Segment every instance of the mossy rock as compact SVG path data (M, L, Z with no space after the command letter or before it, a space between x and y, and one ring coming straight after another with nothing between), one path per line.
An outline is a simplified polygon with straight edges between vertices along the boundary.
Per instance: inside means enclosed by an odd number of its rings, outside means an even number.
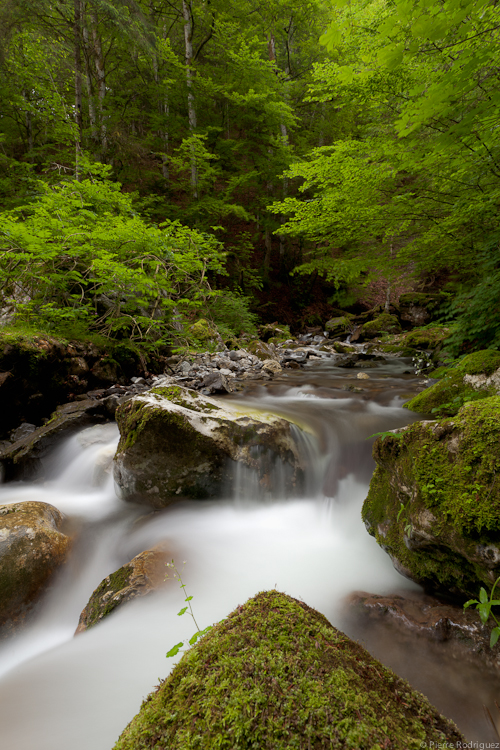
M249 352L255 356L262 361L273 359L277 359L276 353L275 349L273 345L269 343L265 343L259 340L253 340L248 343L245 348Z
M116 417L121 436L115 459L115 478L124 499L161 508L183 498L200 499L219 497L231 487L237 465L242 464L255 472L257 480L270 491L274 490L272 478L278 478L277 466L282 471L287 491L292 493L299 489L303 473L301 460L293 434L291 422L267 413L244 414L233 403L204 396L195 391L177 386L155 388L117 408Z
M401 320L414 325L425 325L430 321L442 302L449 296L441 292L433 293L427 293L409 292L401 295L399 299L399 307Z
M280 750L316 748L370 750L388 747L413 750L439 743L452 748L465 741L455 725L438 713L421 694L375 659L361 646L333 627L325 617L302 602L276 591L261 592L228 616L186 653L170 675L143 703L140 711L123 732L113 750L149 750L162 747L171 750Z
M406 345L417 349L428 350L433 350L441 347L450 334L450 328L446 326L433 325L425 328L416 328L404 335L404 340Z
M61 531L64 519L63 515L54 507L46 503L28 501L0 506L0 625L4 632L10 632L23 623L25 619L49 584L54 574L65 561L69 550L70 538Z
M416 349L406 346L404 342L400 344L395 343L391 344L385 344L381 343L377 345L377 349L384 353L388 354L392 354L401 357L412 357L416 355L417 351Z
M364 338L373 338L381 336L385 333L396 334L401 332L401 327L398 318L394 315L383 313L373 320L366 323L362 326L362 334Z
M345 315L328 320L325 325L325 330L329 332L331 336L336 336L347 335L352 328L352 324L351 320L352 316L349 314L343 314Z
M146 596L157 589L164 583L168 553L163 545L158 545L150 550L145 551L136 556L128 563L106 577L93 592L86 606L80 616L76 634L83 632L94 626L126 603L136 598Z
M218 334L216 330L205 318L201 318L188 328L188 333L201 343L206 343L214 340Z
M438 416L453 416L465 403L485 398L500 393L500 352L495 350L483 350L467 356L450 368L441 368L438 373L439 381L403 405L412 411L431 414Z
M377 438L373 452L377 465L362 512L363 519L369 531L390 555L397 569L405 575L428 588L453 596L477 596L481 584L489 589L500 573L500 396L494 396L464 405L453 419L415 423L405 429Z

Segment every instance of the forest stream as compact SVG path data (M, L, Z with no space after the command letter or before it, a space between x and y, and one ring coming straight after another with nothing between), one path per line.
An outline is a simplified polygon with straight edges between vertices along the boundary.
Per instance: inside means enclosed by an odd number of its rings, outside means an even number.
M485 717L483 704L495 714L495 699L500 700L500 681L481 667L465 664L442 644L402 636L379 625L367 627L346 614L344 600L352 591L361 590L381 594L421 590L396 572L389 557L367 533L359 515L374 465L371 456L372 434L402 426L417 418L401 406L416 391L423 378L415 376L409 358L377 362L367 378L356 379L356 371L337 368L326 358L265 383L252 382L244 392L226 397L240 402L245 409L270 411L287 417L303 428L300 445L307 468L305 497L291 499L262 491L248 470L241 472L225 500L180 503L158 512L121 501L116 495L108 464L119 438L116 424L95 427L68 439L52 458L50 481L10 484L0 487L0 504L31 500L51 503L67 516L75 541L69 562L43 600L43 605L29 629L0 648L0 721L3 748L26 750L109 750L146 696L177 660L164 657L173 644L190 637L196 629L188 615L177 617L184 598L176 581L170 581L162 590L127 605L84 634L73 637L81 611L101 580L140 552L164 540L183 576L200 628L216 622L259 591L276 588L321 611L335 625L363 643L377 657L422 691L441 712L454 720L469 740L484 743L497 740Z

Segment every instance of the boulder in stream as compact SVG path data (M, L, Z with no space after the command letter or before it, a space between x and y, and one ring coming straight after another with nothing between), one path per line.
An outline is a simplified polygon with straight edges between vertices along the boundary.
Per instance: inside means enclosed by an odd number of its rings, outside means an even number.
M136 598L146 596L160 587L164 583L167 561L169 557L168 552L162 544L140 553L129 562L105 578L94 591L80 616L75 635L92 627L124 604Z
M418 692L375 659L361 646L333 627L324 616L302 602L276 591L261 592L230 614L184 655L172 672L143 703L140 711L125 729L113 750L137 750L153 746L177 750L192 747L208 750L216 747L236 750L246 748L355 748L359 750L382 748L458 747L466 741L453 723L445 718Z
M466 403L453 419L417 422L406 428L379 437L374 444L373 455L377 465L362 512L363 518L369 532L390 555L397 570L425 587L462 600L466 597L477 598L481 585L489 590L500 573L500 404L500 395Z
M29 501L12 504L0 505L0 626L3 632L9 632L21 625L47 587L53 575L65 560L69 549L70 538L61 531L64 517L55 507L46 503Z
M282 468L286 487L291 492L302 477L302 467L298 449L293 434L294 426L284 419L265 412L244 413L232 402L206 397L193 390L176 386L165 387L156 388L127 402L118 408L116 415L121 437L115 458L115 479L121 490L123 499L162 508L182 498L201 499L220 496L231 485L237 466L244 466L255 471L261 485L272 492L275 466Z

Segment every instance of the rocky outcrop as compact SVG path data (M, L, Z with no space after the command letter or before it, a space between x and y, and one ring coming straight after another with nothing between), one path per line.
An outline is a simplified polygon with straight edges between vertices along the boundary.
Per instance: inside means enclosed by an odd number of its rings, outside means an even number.
M101 422L110 421L113 417L117 405L114 401L86 399L88 400L71 402L58 408L51 419L46 425L26 432L24 436L12 443L5 443L0 450L0 465L4 480L8 481L16 479L30 479L36 476L40 478L44 476L46 458L62 439L85 427Z
M362 328L362 337L365 339L372 339L380 336L386 333L396 334L401 332L401 326L397 317L388 313L383 313L373 320L372 320L365 323Z
M302 602L275 591L260 593L220 622L184 656L168 678L145 700L140 711L123 732L113 750L138 750L145 747L144 738L152 738L155 746L178 750L195 744L201 748L356 748L360 750L379 748L415 748L436 745L456 747L465 740L453 723L438 713L423 696L375 659L361 646L333 627L325 617Z
M177 386L155 388L119 407L115 415L121 435L115 458L115 478L124 499L161 508L183 498L201 499L220 496L231 483L237 465L242 465L255 471L261 484L272 490L273 470L278 464L285 472L288 490L292 491L300 481L302 473L300 457L293 436L293 426L284 419L265 413L242 414L234 403L202 396L198 392Z
M92 627L124 604L136 598L145 596L156 590L164 583L166 570L165 566L169 557L167 549L160 544L150 550L145 551L136 556L132 560L104 579L94 591L87 604L80 616L75 635Z
M3 634L21 625L47 587L54 574L65 560L69 547L70 540L61 530L63 516L56 508L48 504L39 502L22 502L9 505L0 505L0 625Z
M456 658L476 663L479 659L485 666L498 670L500 663L500 646L490 648L491 625L482 623L476 610L469 609L420 593L402 595L380 595L363 592L355 592L348 597L346 602L349 614L356 617L358 624L361 617L370 623L379 622L395 628L404 634L423 638L429 641L446 642L450 645Z
M445 294L438 292L432 294L415 292L409 292L401 295L398 302L400 319L402 323L413 326L426 326L432 319L434 314L442 302L447 298Z
M416 396L403 406L413 411L424 413L433 413L437 416L454 416L465 403L490 396L500 394L500 352L495 350L483 350L466 356L452 367L442 368L434 374L439 376L439 381Z
M453 419L417 422L405 429L378 438L374 445L373 454L377 465L362 512L363 518L369 532L390 555L397 570L429 589L439 591L449 596L477 598L481 584L489 590L500 573L500 476L497 471L500 461L500 396L495 396L466 404Z

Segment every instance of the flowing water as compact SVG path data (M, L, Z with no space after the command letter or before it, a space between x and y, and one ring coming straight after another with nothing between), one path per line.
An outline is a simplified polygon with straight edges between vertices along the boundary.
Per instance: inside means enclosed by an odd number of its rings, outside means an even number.
M229 499L206 502L182 502L156 513L117 499L108 467L118 438L116 425L92 428L70 439L51 459L51 478L43 483L2 485L0 503L36 500L52 503L65 514L75 540L69 562L46 595L30 628L0 648L0 747L8 750L110 750L123 728L138 710L142 699L167 673L175 662L164 655L177 642L191 636L195 629L188 617L176 617L184 599L174 580L154 595L134 601L86 633L73 637L80 613L100 580L139 553L163 540L182 571L200 628L217 621L259 591L274 588L301 599L325 614L333 623L364 642L372 652L407 678L460 726L470 740L486 742L496 738L483 716L482 703L494 710L494 699L500 696L500 680L454 660L441 643L431 647L375 626L368 630L344 615L343 598L355 589L379 594L419 589L395 572L389 558L367 534L359 515L373 468L370 435L409 423L413 415L400 407L419 385L408 360L394 360L369 371L369 379L357 380L355 371L340 370L324 359L267 384L254 384L236 398L248 409L266 410L287 416L303 429L299 443L307 468L304 496L287 500L282 491L263 492L250 472L240 471Z

